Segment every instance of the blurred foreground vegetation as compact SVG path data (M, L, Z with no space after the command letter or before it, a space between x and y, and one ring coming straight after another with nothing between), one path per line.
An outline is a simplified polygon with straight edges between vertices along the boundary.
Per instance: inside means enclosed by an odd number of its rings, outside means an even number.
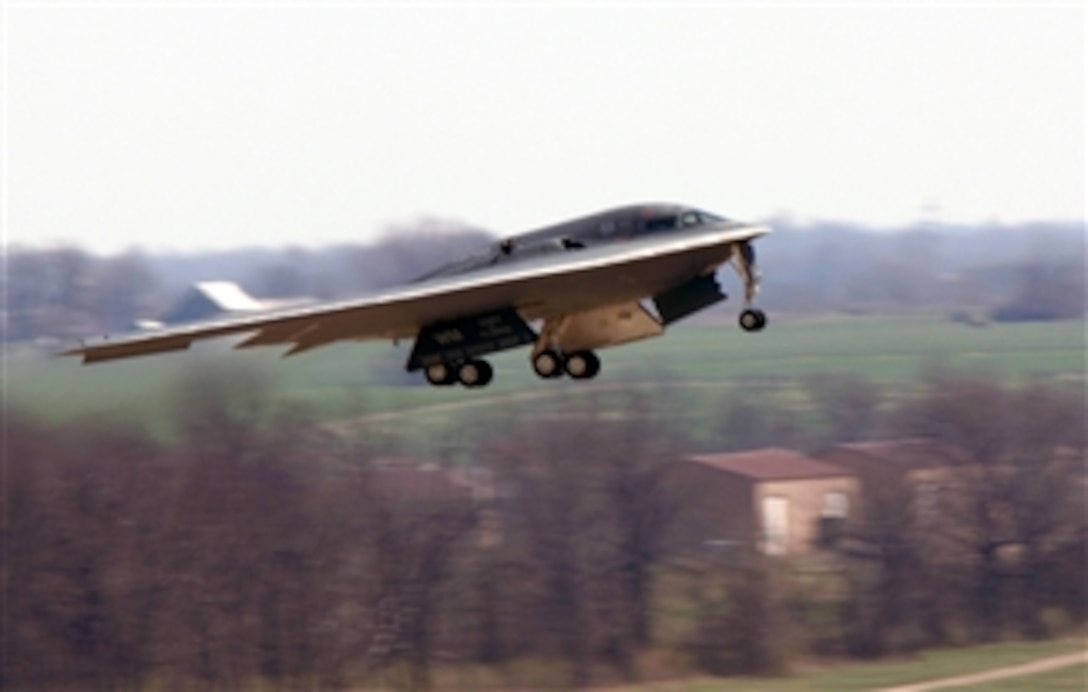
M782 675L811 660L869 660L940 647L1013 639L1045 639L1075 630L1087 619L1084 389L1052 378L1009 379L933 366L917 380L884 382L842 373L736 384L719 400L660 381L652 387L569 389L551 402L511 399L474 416L475 424L430 428L411 412L333 425L298 400L281 396L263 371L222 362L189 370L160 391L154 404L166 431L109 415L49 418L12 406L3 411L4 472L5 622L0 687L7 689L327 689L367 687L558 688L695 675ZM746 551L727 561L677 557L668 550L667 530L684 505L661 480L671 460L692 451L784 446L808 451L845 440L923 436L967 450L980 472L963 502L922 527L904 499L867 506L850 521L867 550L832 552L816 560L771 558ZM389 463L410 453L418 460L490 479L487 484L426 491L389 483Z

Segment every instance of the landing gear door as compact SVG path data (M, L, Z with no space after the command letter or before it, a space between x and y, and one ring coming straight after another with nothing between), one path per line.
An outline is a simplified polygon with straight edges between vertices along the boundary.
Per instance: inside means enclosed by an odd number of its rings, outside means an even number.
M607 306L563 317L552 330L553 346L566 353L603 348L663 334L663 325L637 301Z
M420 330L406 366L409 372L440 363L459 363L494 352L505 350L532 343L536 340L536 334L513 308L431 325Z
M725 299L725 295L718 284L713 272L696 278L686 283L654 296L654 301L663 322L667 325Z

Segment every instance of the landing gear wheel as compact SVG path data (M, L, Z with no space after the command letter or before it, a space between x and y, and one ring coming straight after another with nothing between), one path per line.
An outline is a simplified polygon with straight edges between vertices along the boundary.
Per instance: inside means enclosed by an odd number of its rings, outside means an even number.
M455 381L455 372L448 364L442 363L438 363L425 367L424 372L427 382L434 386L445 386L452 385Z
M466 387L473 388L484 387L492 380L493 374L493 370L488 362L480 360L470 360L461 364L457 370L457 380Z
M563 374L563 361L560 356L556 351L549 349L545 349L535 356L532 360L532 367L535 373L541 378L548 379L559 377Z
M576 351L567 356L564 363L564 369L569 376L575 379L590 379L597 375L600 370L600 361L596 354L591 351Z
M741 312L739 318L739 324L742 329L749 332L761 331L766 326L766 315L762 310L750 308Z

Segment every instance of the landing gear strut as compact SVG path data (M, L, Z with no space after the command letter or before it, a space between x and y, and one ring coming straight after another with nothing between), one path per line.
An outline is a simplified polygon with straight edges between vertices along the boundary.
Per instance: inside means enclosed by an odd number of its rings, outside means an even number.
M564 334L571 324L569 316L545 320L530 356L531 366L535 373L543 379L559 378L565 374L574 379L590 379L599 374L601 367L600 359L593 351L586 349L564 353L562 349Z
M734 265L745 286L745 309L740 313L738 321L741 328L748 332L759 332L766 326L767 318L763 310L751 307L759 288L759 273L756 267L754 248L748 243L744 242L739 245L738 251L734 253Z

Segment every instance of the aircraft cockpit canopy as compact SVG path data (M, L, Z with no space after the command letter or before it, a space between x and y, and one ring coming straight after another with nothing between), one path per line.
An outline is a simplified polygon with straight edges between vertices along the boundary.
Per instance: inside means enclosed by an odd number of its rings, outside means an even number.
M703 224L723 223L728 221L728 219L712 213L700 210L691 210L684 215L690 214L697 215L699 220L698 223Z
M724 222L726 219L708 212L689 208L678 213L659 213L648 216L644 222L643 229L648 232L686 228L692 228L703 225Z

